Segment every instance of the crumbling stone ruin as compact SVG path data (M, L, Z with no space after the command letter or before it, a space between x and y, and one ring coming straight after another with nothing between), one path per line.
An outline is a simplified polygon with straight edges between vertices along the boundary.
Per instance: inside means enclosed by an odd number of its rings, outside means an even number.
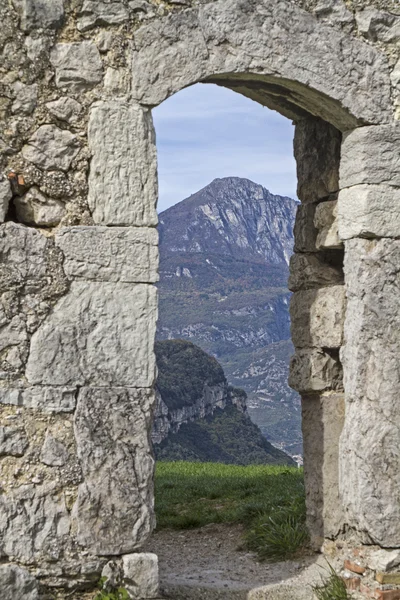
M0 597L34 600L46 589L86 588L103 572L121 572L132 598L155 597L155 558L139 551L154 526L152 478L154 463L149 441L154 394L155 366L153 347L157 312L156 149L150 109L185 87L198 82L221 84L281 113L297 123L294 146L298 169L298 194L301 201L295 229L296 242L291 267L293 341L297 349L291 365L291 383L303 396L305 463L309 524L314 544L320 547L324 539L345 538L355 544L371 544L390 549L400 547L400 302L400 12L397 0L2 0L0 4L1 74L1 158L0 203L1 334L0 427L1 481L0 514Z

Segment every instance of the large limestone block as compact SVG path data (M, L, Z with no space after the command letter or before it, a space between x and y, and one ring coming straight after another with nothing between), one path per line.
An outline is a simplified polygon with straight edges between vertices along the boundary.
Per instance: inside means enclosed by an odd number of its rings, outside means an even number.
M341 528L343 516L339 492L339 441L344 422L344 394L332 392L321 395L307 396L302 399L302 423L304 454L304 471L306 486L307 522L313 544L318 550L322 545L324 538L337 535Z
M291 291L296 291L335 285L343 283L344 275L339 260L333 261L323 253L308 254L294 253L290 260L290 272L288 286Z
M9 556L23 564L57 560L61 557L70 532L70 517L65 502L64 493L56 488L55 484L46 483L42 485L26 484L0 496L0 556Z
M339 237L338 229L337 210L337 200L322 202L317 205L314 220L315 227L318 231L316 242L316 246L318 250L331 249L339 249L343 247L343 244Z
M340 285L295 292L291 299L290 310L292 341L296 348L314 347L327 348L339 348L342 342L345 311L345 287Z
M62 251L65 257L63 265L66 275L72 279L80 278L88 280L103 281L139 282L152 283L158 281L158 234L155 228L86 227L68 227L60 230L56 237L56 244Z
M341 138L341 133L330 124L317 118L307 118L299 121L296 126L294 140L294 153L297 164L297 176L298 180L297 195L303 203L310 203L326 197L339 190L339 169Z
M88 135L92 157L89 178L89 194L88 201L96 223L107 225L122 225L153 226L157 224L157 217L155 207L157 199L157 163L154 131L150 112L135 104L118 101L99 102L91 109Z
M400 547L400 456L399 452L400 426L399 400L400 394L400 313L398 309L400 281L400 241L387 239L375 241L355 239L346 242L345 271L348 303L347 308L342 356L346 397L346 420L341 440L340 463L340 483L348 524L384 547Z
M135 51L132 58L133 94L138 101L147 105L157 105L174 93L193 83L207 79L245 88L245 80L250 81L248 94L258 86L263 89L268 104L268 84L273 84L271 92L287 95L287 103L274 101L277 109L283 111L289 106L289 113L305 114L303 109L331 122L341 130L348 130L358 118L372 123L390 119L391 115L388 65L386 60L378 50L336 28L319 22L316 17L288 1L254 0L219 0L168 17L144 26L135 32ZM236 75L242 73L253 73L247 76Z
M303 394L310 394L327 390L342 390L342 368L335 351L330 353L322 349L298 349L290 361L289 382L290 387Z
M37 385L51 385L60 386L81 385L149 387L153 385L155 374L154 343L157 308L157 289L151 285L122 283L77 281L72 283L69 293L58 301L53 311L32 337L26 375L28 382Z
M93 87L101 82L103 74L103 68L100 54L94 42L90 41L82 41L84 42L62 43L56 44L51 53L51 63L55 67L57 87L67 89L73 93L78 93L84 91Z
M379 184L384 183L400 187L400 121L395 121L390 124L358 128L344 134L341 152L340 175L340 187L343 188L361 184Z
M145 541L154 526L153 505L153 472L154 464L149 439L154 392L149 390L114 388L84 388L80 390L75 418L75 433L78 455L85 481L79 486L78 498L73 509L73 518L76 525L78 541L97 555L118 555L134 551Z
M343 240L358 237L372 238L377 237L400 237L400 189L383 184L379 185L367 185L363 184L340 190L338 201L338 225L339 237Z
M0 566L0 597L4 600L39 600L39 587L37 582L33 576L26 570L14 564L4 564Z

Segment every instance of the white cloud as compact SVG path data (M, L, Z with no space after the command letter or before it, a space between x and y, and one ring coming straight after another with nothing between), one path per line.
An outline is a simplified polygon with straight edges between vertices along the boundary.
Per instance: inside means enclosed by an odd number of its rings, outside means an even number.
M292 149L293 127L290 121L270 110L232 91L213 85L200 84L179 92L152 111L156 129L159 164L159 181L160 193L159 210L163 210L197 191L218 177L235 176L248 178L267 187L273 193L295 197L296 187L295 166Z

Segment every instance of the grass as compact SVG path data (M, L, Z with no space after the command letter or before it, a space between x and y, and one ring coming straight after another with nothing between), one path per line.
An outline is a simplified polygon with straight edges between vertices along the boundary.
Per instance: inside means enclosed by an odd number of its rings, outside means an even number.
M330 564L329 567L329 577L320 585L314 586L313 591L318 600L353 600L353 596L348 592L344 582L340 576L336 572Z
M200 527L212 523L239 523L245 526L245 543L248 548L256 552L261 560L281 560L291 558L297 555L307 543L308 536L305 524L305 507L303 473L300 469L278 466L247 466L225 465L216 463L158 462L156 472L156 511L158 528L190 529Z

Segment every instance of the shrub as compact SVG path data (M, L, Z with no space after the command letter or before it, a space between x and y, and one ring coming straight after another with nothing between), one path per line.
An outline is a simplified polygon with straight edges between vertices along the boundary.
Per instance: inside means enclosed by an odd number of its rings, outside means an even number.
M99 590L93 600L130 600L130 597L126 589L121 587L115 588L110 588L107 584L107 577L102 577L99 582L98 586Z

